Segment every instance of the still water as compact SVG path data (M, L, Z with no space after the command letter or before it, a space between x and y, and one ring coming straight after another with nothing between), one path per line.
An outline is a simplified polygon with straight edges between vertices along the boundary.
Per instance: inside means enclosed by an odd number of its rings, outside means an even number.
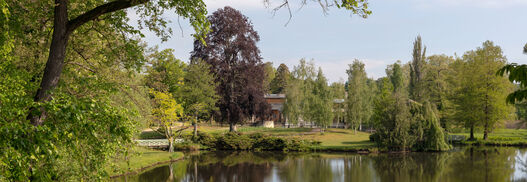
M126 176L114 180L119 181L141 182L178 181L228 181L259 182L289 181L300 182L351 181L367 182L372 181L416 182L437 181L489 182L514 181L527 181L527 148L489 147L461 147L448 152L433 153L385 154L370 154L366 155L339 153L291 153L269 152L202 152L198 154L189 154L186 159L152 169L138 175Z

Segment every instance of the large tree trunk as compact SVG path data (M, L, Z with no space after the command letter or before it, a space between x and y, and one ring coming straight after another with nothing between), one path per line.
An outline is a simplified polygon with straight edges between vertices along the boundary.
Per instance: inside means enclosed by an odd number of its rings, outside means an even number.
M237 130L236 124L234 123L229 123L229 128L230 130L228 131L232 132L236 132Z
M56 87L58 83L63 68L66 50L69 34L67 27L68 19L67 4L67 0L55 0L56 5L54 9L54 21L52 39L48 59L45 68L43 77L39 88L34 98L34 101L41 102L50 100L50 91ZM46 116L45 112L43 108L38 108L41 112L33 112L38 109L36 108L32 108L28 118L34 126L42 124Z

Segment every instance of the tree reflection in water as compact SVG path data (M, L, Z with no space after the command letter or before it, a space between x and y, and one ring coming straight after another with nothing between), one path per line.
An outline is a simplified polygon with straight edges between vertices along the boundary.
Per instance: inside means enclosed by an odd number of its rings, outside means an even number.
M191 155L184 160L164 166L156 168L136 176L129 176L116 179L116 181L231 181L249 181L253 182L278 181L322 182L327 181L419 181L527 181L527 153L525 149L498 147L461 147L449 152L431 153L383 154L372 154L368 155L348 154L322 153L315 154L303 153L257 152L209 152L196 155Z

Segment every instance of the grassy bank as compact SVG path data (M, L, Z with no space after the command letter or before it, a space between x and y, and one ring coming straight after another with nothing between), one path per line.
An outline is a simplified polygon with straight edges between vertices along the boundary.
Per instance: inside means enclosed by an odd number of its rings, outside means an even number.
M313 147L313 150L322 151L354 151L352 152L370 150L375 149L374 143L369 141L369 137L370 133L362 132L353 132L353 130L347 129L334 128L326 129L324 133L320 133L320 130L316 128L275 128L253 127L245 126L237 128L239 133L247 134L260 133L266 135L287 138L293 138L307 140L311 140L320 142L320 146ZM199 126L198 131L209 133L213 135L217 135L225 133L229 131L228 127ZM141 134L143 139L156 138L162 137L152 131L146 131ZM184 132L189 133L192 131L190 130Z
M471 145L480 145L503 146L527 146L527 129L495 129L491 134L490 132L487 140L483 140L483 133L481 132L474 133L476 140L472 141L465 140L460 142L460 144ZM451 135L463 135L467 140L471 134L468 132L462 132L460 133L451 133Z
M127 160L123 159L119 160L116 164L107 170L110 176L118 176L124 174L132 173L136 173L149 168L165 162L178 160L184 157L183 153L179 152L175 152L171 153L164 151L158 150L154 150L141 147L135 147L129 152L131 152Z

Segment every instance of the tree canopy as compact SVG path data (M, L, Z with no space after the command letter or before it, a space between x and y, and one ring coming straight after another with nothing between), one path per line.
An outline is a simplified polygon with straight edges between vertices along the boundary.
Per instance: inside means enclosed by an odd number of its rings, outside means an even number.
M219 84L216 90L221 97L217 105L220 110L220 121L231 124L231 131L235 130L235 126L247 120L251 117L256 116L261 118L266 117L269 107L264 98L265 90L263 87L265 76L264 65L261 60L260 51L256 45L259 40L259 36L253 27L248 18L239 11L230 7L225 7L215 12L208 18L211 24L211 31L204 40L204 43L197 39L194 44L191 59L202 59L211 65L211 72L217 76L216 80Z

